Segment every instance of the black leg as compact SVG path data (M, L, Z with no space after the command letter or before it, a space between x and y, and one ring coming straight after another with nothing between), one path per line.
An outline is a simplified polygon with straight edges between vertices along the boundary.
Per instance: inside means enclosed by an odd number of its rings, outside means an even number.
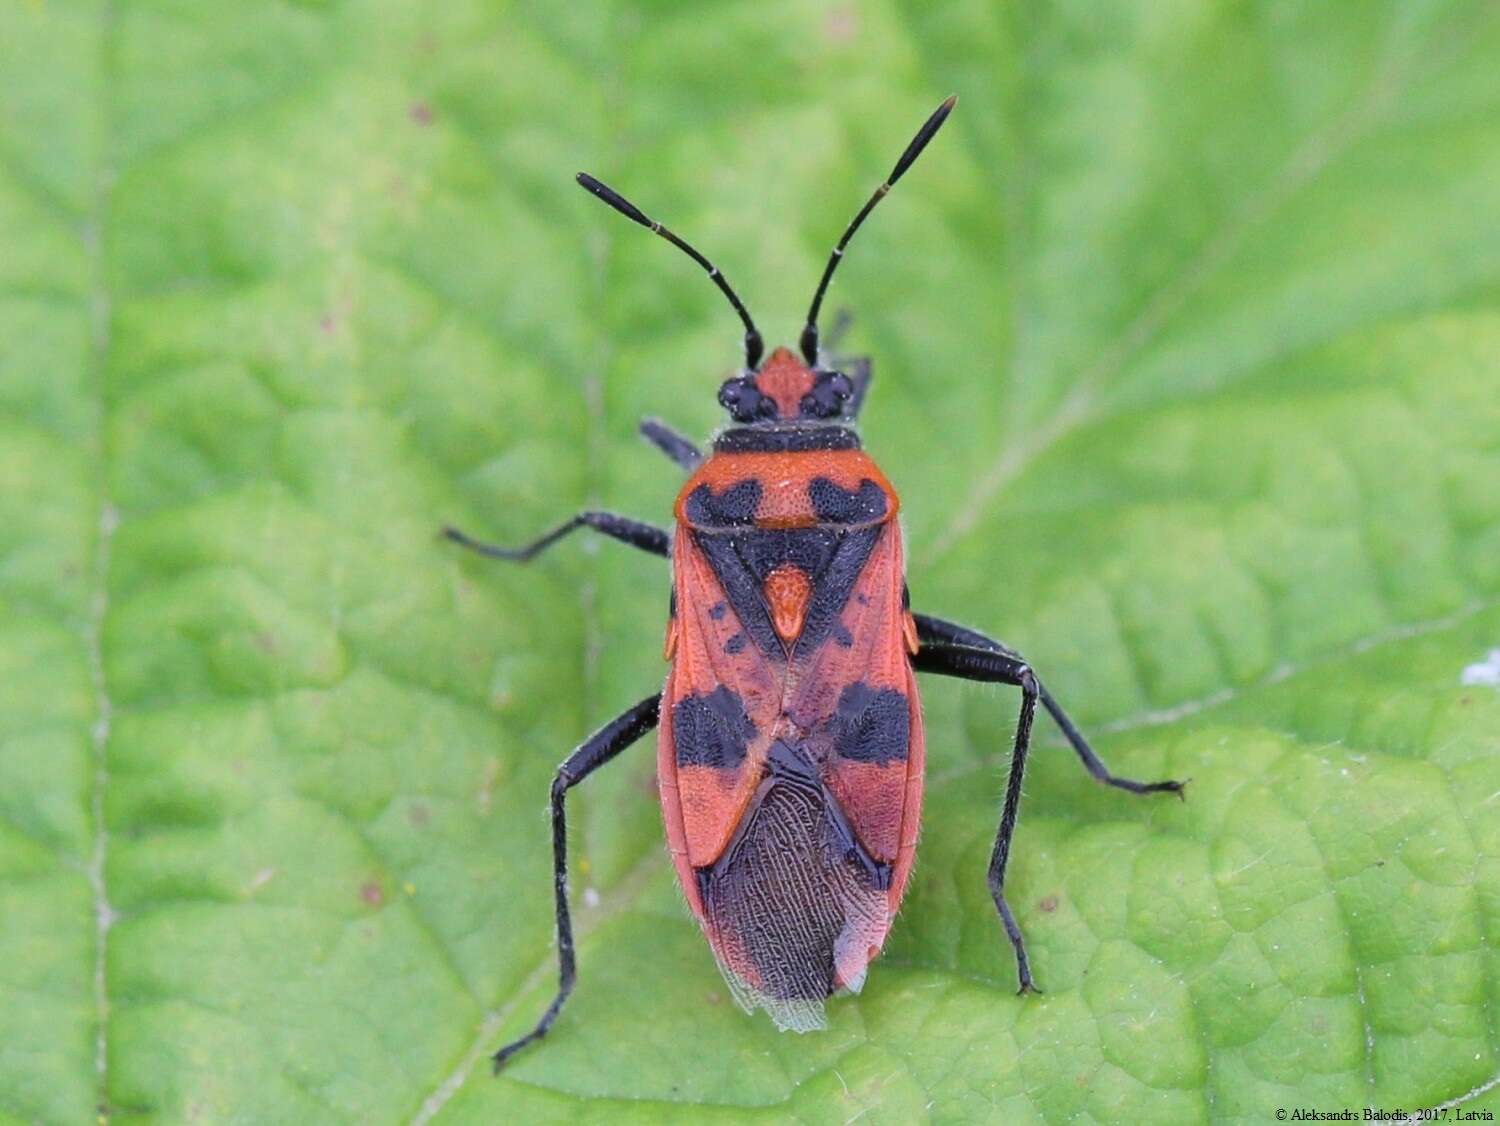
M1001 818L988 870L988 887L1017 960L1019 993L1038 991L1032 978L1022 932L1003 894L1008 857L1017 821L1020 797L1036 704L1041 687L1024 661L991 649L925 642L912 660L917 670L967 679L1020 686L1023 696Z
M577 528L587 526L615 539L655 555L667 557L670 550L670 536L665 530L610 513L589 511L581 513L529 544L519 548L507 548L476 540L453 527L445 527L442 532L445 538L487 557L520 562L526 562Z
M1133 793L1173 792L1182 797L1185 782L1171 780L1143 782L1114 775L1093 750L1081 732L1043 685L1039 683L1039 699L1062 731L1088 772L1099 782ZM922 614L914 614L918 636L924 647L929 644L956 645L984 649L1003 654L1015 660L1024 660L1014 650L972 629Z
M658 723L660 697L658 693L643 700L601 728L585 742L560 766L551 788L551 811L554 858L554 886L559 975L559 990L531 1032L495 1052L492 1066L497 1072L509 1058L521 1049L546 1035L576 983L576 967L568 899L566 841L565 796L568 790L635 742Z
M639 431L643 436L687 472L694 472L703 460L703 454L694 443L660 420L653 418L646 418L639 423Z

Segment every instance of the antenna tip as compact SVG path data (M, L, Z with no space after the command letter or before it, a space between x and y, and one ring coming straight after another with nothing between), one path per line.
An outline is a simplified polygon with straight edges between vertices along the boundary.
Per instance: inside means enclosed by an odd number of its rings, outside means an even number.
M578 172L575 178L578 184L605 203L638 224L648 227L652 225L651 220L635 206L612 189L588 173Z
M957 101L957 95L950 95L926 120L906 148L896 163L886 181L887 187L894 185L912 164L940 129Z

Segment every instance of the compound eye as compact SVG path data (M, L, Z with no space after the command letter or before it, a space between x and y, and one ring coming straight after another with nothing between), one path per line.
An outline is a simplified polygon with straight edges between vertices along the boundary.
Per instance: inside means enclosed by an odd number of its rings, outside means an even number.
M766 417L775 413L775 402L761 394L751 380L742 377L728 380L722 385L718 397L721 404L727 409L734 420L740 422L750 422L759 417Z
M802 398L800 405L802 416L815 418L833 418L842 414L845 406L853 394L853 384L842 372L827 371L818 373L812 390Z

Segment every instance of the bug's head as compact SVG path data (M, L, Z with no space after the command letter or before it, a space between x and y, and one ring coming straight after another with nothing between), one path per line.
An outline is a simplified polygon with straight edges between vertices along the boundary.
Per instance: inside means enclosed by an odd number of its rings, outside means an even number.
M954 95L945 100L926 120L884 181L851 221L831 254L814 295L799 342L800 360L789 348L777 348L762 366L763 340L744 304L717 268L695 248L588 173L578 173L577 180L582 187L620 213L671 242L701 266L730 303L744 326L745 365L742 373L722 383L718 399L736 422L744 424L770 424L843 418L849 412L855 389L850 379L841 372L826 369L819 364L818 314L835 270L855 232L933 138L958 100Z
M782 347L776 349L759 369L726 380L721 386L718 398L735 422L746 424L835 419L845 415L854 391L853 383L842 372L812 368L789 349Z

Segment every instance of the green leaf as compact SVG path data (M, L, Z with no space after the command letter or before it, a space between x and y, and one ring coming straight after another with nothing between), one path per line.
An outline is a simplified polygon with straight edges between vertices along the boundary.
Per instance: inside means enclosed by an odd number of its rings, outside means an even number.
M1500 10L1483 0L1365 3L546 4L0 0L0 1122L1000 1121L1269 1119L1277 1106L1500 1109L1500 693L1486 674L1500 625ZM714 388L734 362L737 325L696 269L568 182L586 167L711 252L775 338L790 339L831 241L942 95L960 93L952 121L855 242L829 302L857 312L854 343L877 360L865 443L902 490L915 602L1019 645L1121 774L1193 779L1185 804L1097 787L1043 723L1008 884L1045 994L1024 999L983 881L1017 704L1014 692L928 683L929 795L922 850L906 907L861 996L831 1004L829 1032L796 1038L734 1008L672 881L644 745L577 792L572 821L582 980L551 1036L491 1080L483 1056L532 1023L553 988L546 789L556 762L590 730L659 684L668 577L659 560L573 539L523 571L461 556L434 535L445 521L514 543L588 504L665 523L681 475L633 434L648 412L702 436L720 421Z

